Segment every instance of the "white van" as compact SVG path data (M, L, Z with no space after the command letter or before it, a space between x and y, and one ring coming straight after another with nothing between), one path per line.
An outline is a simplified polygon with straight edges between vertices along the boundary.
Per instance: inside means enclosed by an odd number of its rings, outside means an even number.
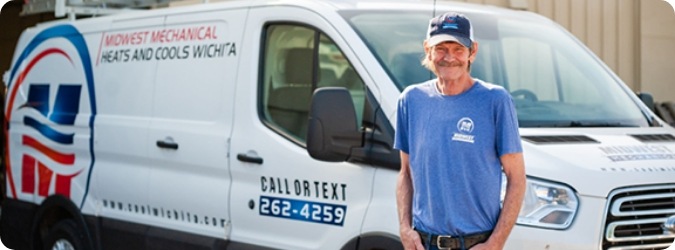
M392 149L397 98L404 87L434 77L420 65L426 28L430 17L450 10L464 13L472 20L480 49L471 75L503 86L514 95L525 153L528 187L523 207L506 249L663 249L675 239L675 130L662 122L599 59L561 27L546 18L528 12L457 3L313 1L315 0L226 2L130 13L75 21L57 21L25 30L18 42L11 68L7 74L5 187L0 232L4 245L16 249L400 249L394 189L399 168L398 152Z

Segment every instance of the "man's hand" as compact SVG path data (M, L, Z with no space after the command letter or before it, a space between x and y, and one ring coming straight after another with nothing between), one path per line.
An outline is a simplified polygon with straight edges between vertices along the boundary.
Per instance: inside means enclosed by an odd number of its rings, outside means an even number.
M417 232L411 228L405 228L407 229L402 229L400 233L401 239L403 245L405 250L423 250L425 249L422 244L421 238L418 232Z

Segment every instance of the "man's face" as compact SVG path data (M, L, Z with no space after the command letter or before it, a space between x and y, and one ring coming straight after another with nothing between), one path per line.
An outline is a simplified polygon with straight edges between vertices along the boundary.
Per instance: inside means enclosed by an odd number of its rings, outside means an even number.
M434 67L434 73L440 78L447 80L457 80L465 74L469 74L468 67L470 60L473 60L474 56L470 52L468 48L456 42L443 42L427 49L429 50L427 54Z

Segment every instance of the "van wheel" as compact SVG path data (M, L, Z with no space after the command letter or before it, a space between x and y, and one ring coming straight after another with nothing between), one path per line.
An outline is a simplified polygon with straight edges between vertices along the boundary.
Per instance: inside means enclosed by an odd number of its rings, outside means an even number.
M66 219L59 222L54 226L50 229L47 235L43 241L45 250L82 250L84 245L84 235L79 229L74 221L70 219Z

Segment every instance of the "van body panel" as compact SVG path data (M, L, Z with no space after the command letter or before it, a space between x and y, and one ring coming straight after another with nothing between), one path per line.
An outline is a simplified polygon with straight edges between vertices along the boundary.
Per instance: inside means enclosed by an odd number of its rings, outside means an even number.
M377 168L373 182L373 197L363 224L362 232L377 232L392 235L398 237L399 233L398 229L399 225L398 220L393 220L389 218L398 218L398 211L390 209L396 206L396 200L383 198L388 197L396 196L396 183L399 173L388 169Z

